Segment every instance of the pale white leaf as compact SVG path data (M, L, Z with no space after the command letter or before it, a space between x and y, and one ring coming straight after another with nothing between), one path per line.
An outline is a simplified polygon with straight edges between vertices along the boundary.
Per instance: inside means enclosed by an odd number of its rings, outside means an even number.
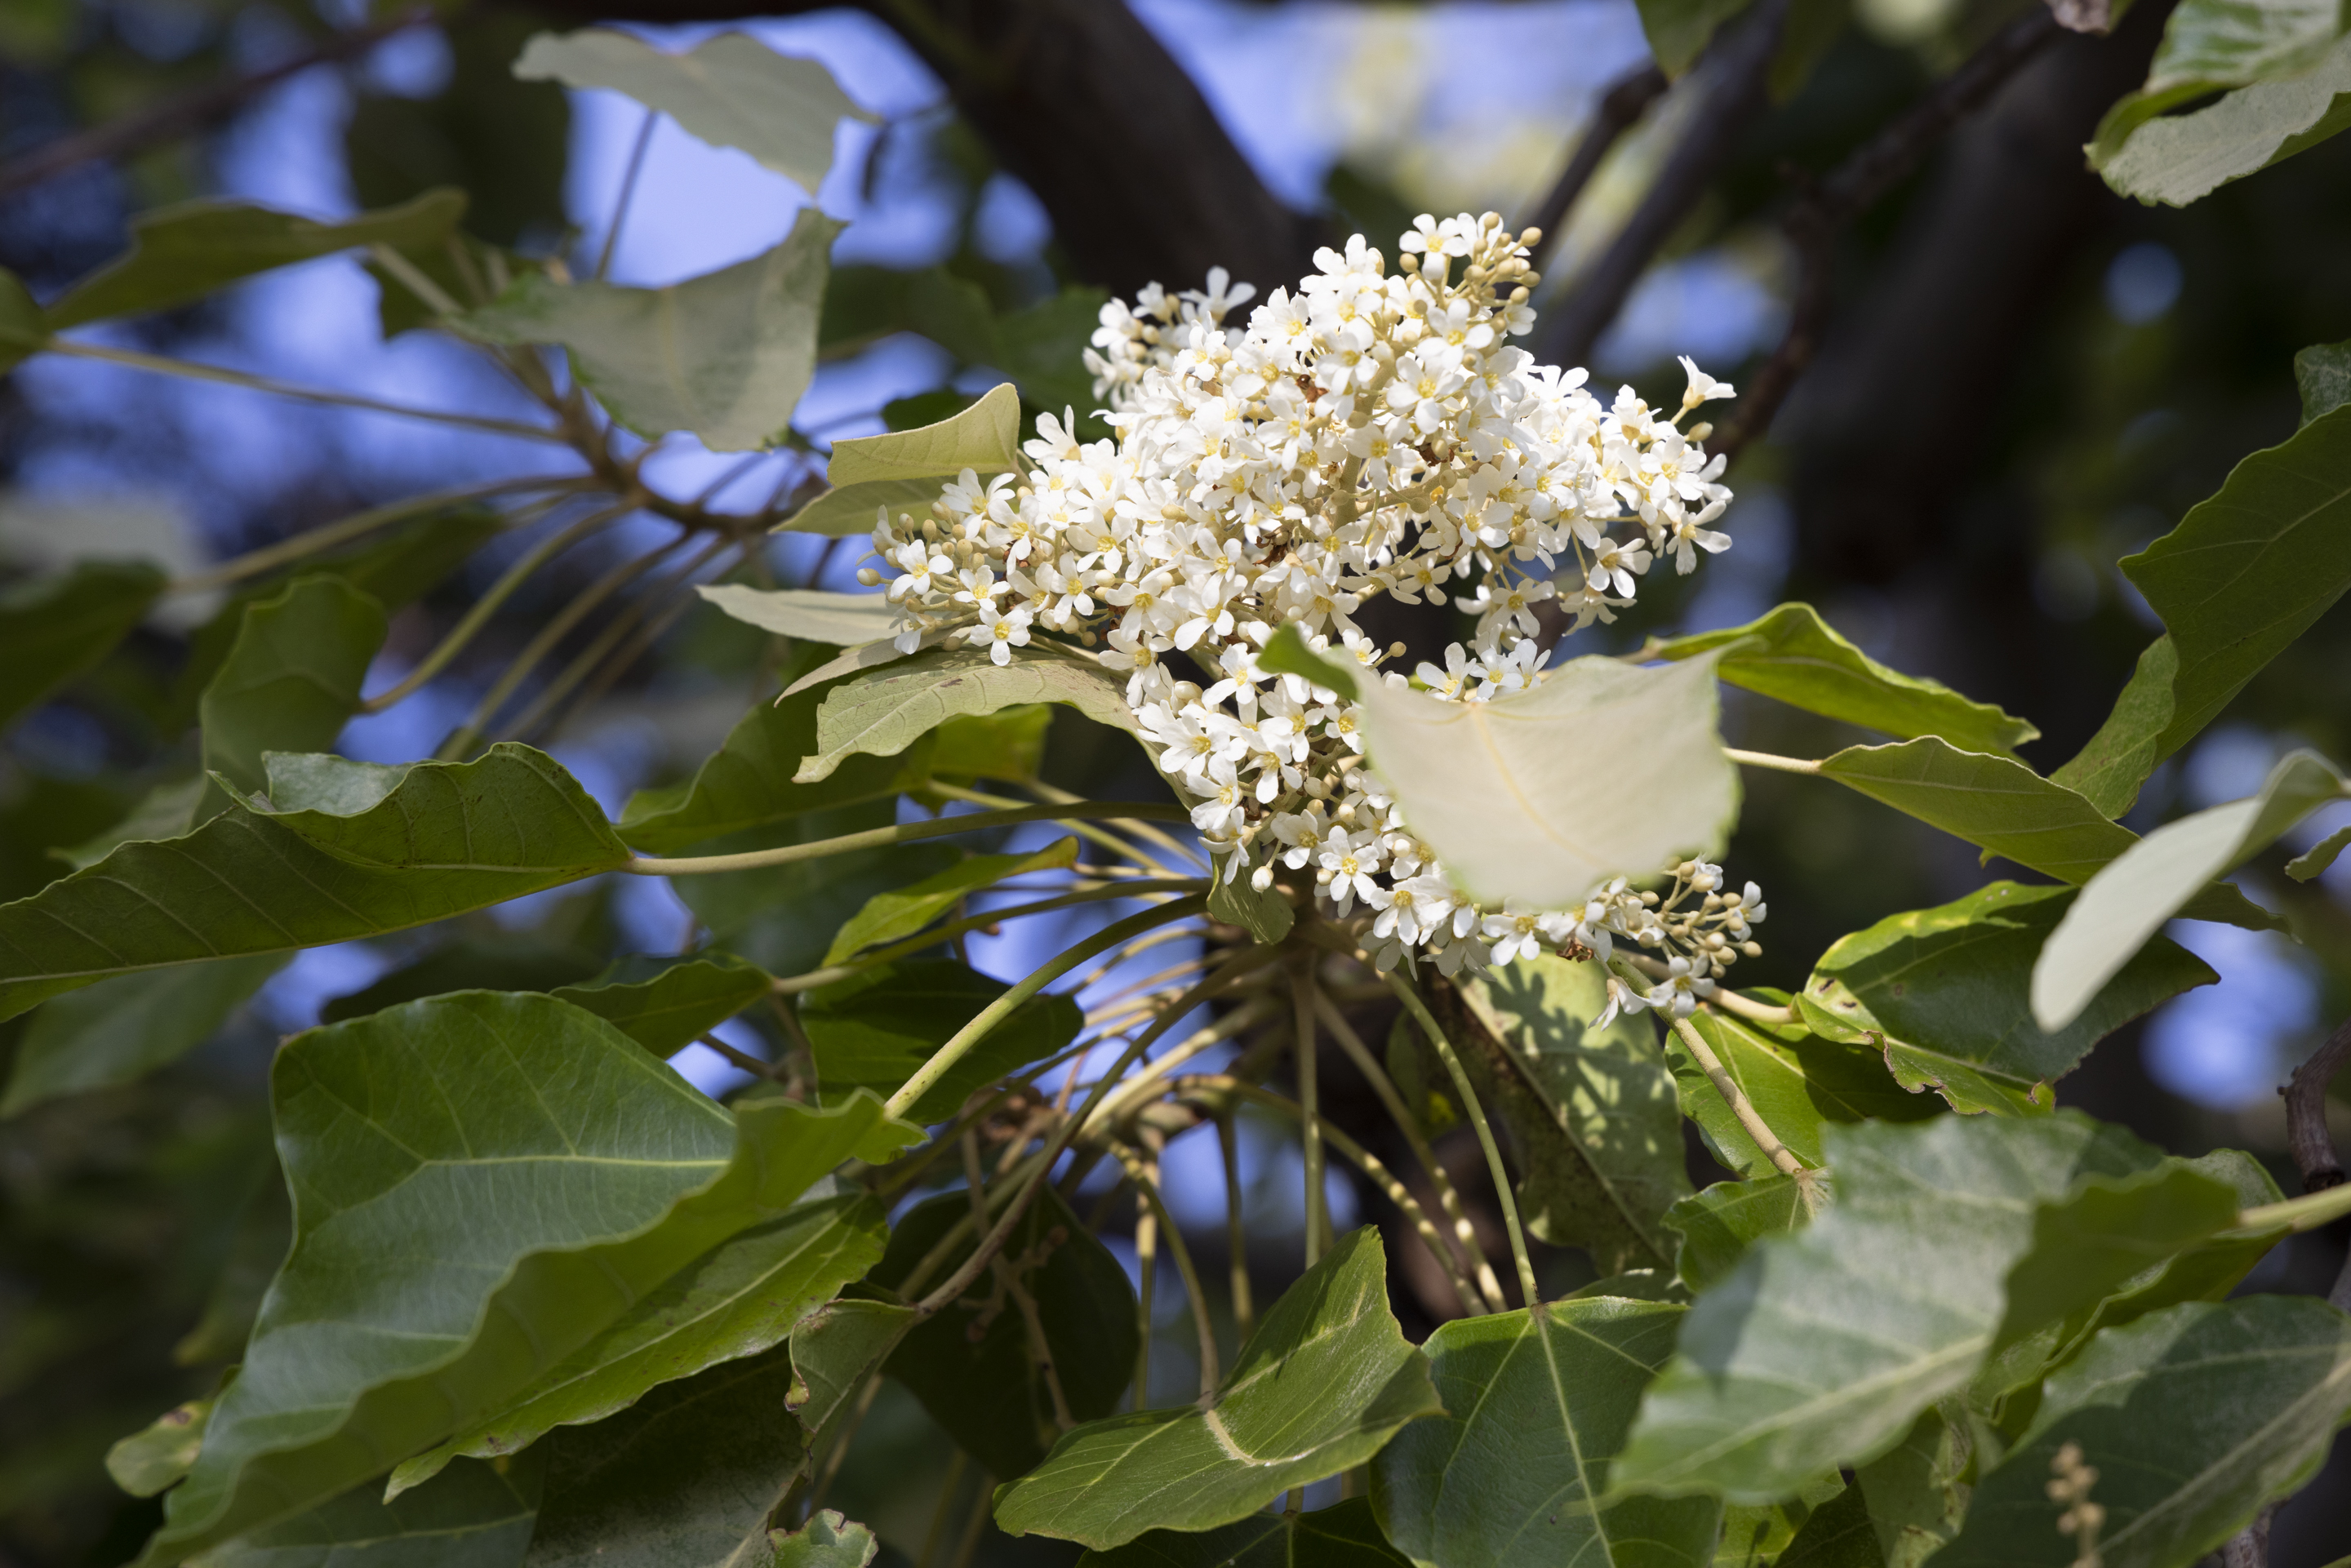
M738 584L699 585L699 595L731 617L775 633L804 641L851 647L892 636L897 615L895 609L880 594L857 594L800 590L763 591Z
M878 507L924 518L944 486L967 469L983 477L1013 471L1019 465L1019 397L1008 382L993 388L974 403L946 421L911 430L842 440L835 444L828 461L829 489L780 525L783 529L832 535L865 534L874 528Z

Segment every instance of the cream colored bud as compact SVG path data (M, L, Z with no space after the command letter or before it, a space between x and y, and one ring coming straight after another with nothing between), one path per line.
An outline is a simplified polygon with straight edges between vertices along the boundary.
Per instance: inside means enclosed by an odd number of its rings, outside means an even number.
M1687 434L1688 439L1698 442L1702 442L1711 437L1716 426L1710 422L1702 421L1693 425Z
M860 569L856 574L856 579L862 585L869 588L878 586L882 580L880 572L875 568L866 567Z

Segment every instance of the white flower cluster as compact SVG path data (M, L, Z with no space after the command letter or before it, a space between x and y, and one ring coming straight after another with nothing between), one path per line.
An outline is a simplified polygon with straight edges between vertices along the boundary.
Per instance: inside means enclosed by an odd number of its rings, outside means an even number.
M1128 699L1164 769L1197 803L1193 817L1223 875L1267 887L1282 870L1312 875L1340 916L1366 905L1384 966L1419 948L1450 972L1552 946L1604 951L1610 934L1687 951L1693 975L1708 962L1620 882L1574 915L1485 911L1462 898L1362 761L1354 706L1296 676L1263 673L1256 658L1282 622L1374 673L1387 657L1353 619L1373 596L1452 603L1477 619L1474 637L1416 675L1437 697L1478 702L1540 680L1539 606L1552 600L1571 631L1630 602L1639 576L1668 556L1681 572L1730 541L1710 527L1730 500L1689 412L1733 392L1684 360L1688 390L1669 417L1625 389L1606 406L1584 388L1585 371L1541 367L1505 340L1531 329L1531 232L1513 235L1491 214L1417 220L1392 272L1361 236L1316 255L1317 274L1265 299L1239 328L1227 321L1256 291L1212 270L1207 289L1108 304L1087 357L1115 438L1081 444L1065 421L1040 418L1025 474L949 484L926 518L883 512L874 535L900 613L898 646L958 637L1005 663L1040 631L1092 649L1129 677Z

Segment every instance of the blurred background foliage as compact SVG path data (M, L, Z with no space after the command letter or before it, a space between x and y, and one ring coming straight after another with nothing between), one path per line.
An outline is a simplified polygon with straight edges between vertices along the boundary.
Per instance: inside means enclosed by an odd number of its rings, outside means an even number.
M1103 290L1196 286L1215 261L1265 288L1306 268L1313 244L1361 227L1384 246L1417 211L1534 212L1609 89L1647 59L1630 0L1366 5L1228 0L906 0L859 9L703 0L570 0L373 10L349 0L13 0L0 6L0 260L45 300L121 251L133 215L192 195L235 194L323 217L461 184L474 238L531 257L593 264L640 122L622 99L512 79L507 66L533 30L616 18L678 47L726 23L824 62L879 123L852 126L820 204L849 220L826 312L827 362L796 423L804 442L748 471L672 442L648 462L673 495L713 486L750 504L808 478L831 438L934 421L1009 373L1034 412L1084 398L1075 357ZM2064 37L1838 238L1823 347L1773 428L1734 468L1733 549L1691 579L1652 578L1636 611L1579 639L1582 653L1750 619L1781 599L1806 599L1876 657L2030 717L2044 733L2023 754L2044 773L2071 756L2102 719L2156 624L2114 563L2169 528L2246 454L2294 430L2294 352L2351 336L2351 139L2338 139L2179 211L2110 195L2079 152L2103 107L2143 77L2165 7L2142 0L2110 37ZM99 1466L108 1443L215 1382L284 1234L259 1091L273 1041L356 992L388 1000L477 963L559 984L620 950L671 952L732 917L629 878L412 940L302 954L193 1057L140 1085L55 1102L0 1123L0 1568L120 1563L158 1511L115 1491ZM24 577L77 553L146 557L181 572L390 498L513 471L512 443L47 360L0 381L0 575ZM1670 397L1681 351L1743 387L1782 332L1796 265L1779 222L1793 198L2017 12L1985 0L1823 0L1798 6L1767 108L1698 190L1592 353L1595 379ZM2183 923L2227 978L2106 1040L2058 1094L2181 1153L2248 1146L2288 1176L2275 1084L2351 1005L2351 858L2307 887L2255 867L2248 890L2291 915L2299 941ZM184 768L194 669L218 655L220 602L183 598L55 701L16 720L0 748L0 900L31 894L155 781ZM1949 901L1990 875L1963 846L1851 794L1754 775L1729 867L1766 886L1773 913L1750 981L1795 985L1828 942L1891 911ZM493 412L512 391L425 335L379 336L373 283L343 257L116 329L109 342ZM777 676L769 639L701 607L645 615L648 648L538 732L608 805L688 769ZM2246 793L2291 746L2351 756L2351 609L2339 605L2149 784L2132 827ZM660 284L723 266L776 241L804 198L780 180L664 127L613 257L617 280ZM910 1558L974 1485L919 1406L891 1385L834 1493ZM532 583L423 698L347 732L342 750L388 760L425 754L549 615L618 558L579 550ZM1660 98L1611 152L1554 245L1545 295L1572 288L1639 203L1707 86L1701 71ZM380 687L417 657L528 539L515 536L459 562L413 538ZM1296 1271L1296 1155L1268 1125L1245 1167L1259 1301ZM1049 777L1129 798L1156 786L1135 750L1057 709ZM871 886L810 886L743 918L739 943L817 944ZM1196 1135L1167 1177L1210 1277L1223 1273L1221 1175ZM1849 739L1830 724L1729 693L1733 744L1813 757ZM2314 1564L2343 1552L2341 1485L2320 1484L2279 1522L2273 1562ZM854 553L792 539L748 569L753 580L848 587ZM2280 1249L2251 1288L2324 1290L2344 1242L2323 1232ZM1432 653L1455 631L1441 611L1374 625ZM1155 1384L1190 1379L1185 1330L1155 1353ZM1060 1547L987 1537L978 1561L1055 1558ZM1434 1283L1397 1304L1417 1338L1443 1308ZM1588 1260L1552 1255L1552 1289L1591 1277ZM1339 1214L1391 1218L1374 1193L1346 1192ZM1334 1066L1336 1113L1364 1088Z

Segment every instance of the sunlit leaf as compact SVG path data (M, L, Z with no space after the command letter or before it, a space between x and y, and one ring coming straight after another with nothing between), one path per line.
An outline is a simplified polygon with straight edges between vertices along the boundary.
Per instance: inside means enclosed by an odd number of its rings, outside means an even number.
M817 744L793 777L796 783L824 781L853 756L896 756L952 717L987 715L1018 705L1062 702L1091 718L1117 728L1133 729L1136 724L1126 703L1124 679L1091 659L1031 643L1003 665L995 664L985 649L965 646L937 649L848 677L831 688L817 715Z
M431 1485L386 1502L380 1481L371 1479L302 1514L252 1532L205 1555L205 1568L343 1568L357 1563L371 1568L518 1568L534 1529L545 1468L535 1453L500 1466L463 1460Z
M726 33L705 39L685 54L658 50L632 35L610 28L589 28L565 35L540 34L531 39L513 66L514 76L526 80L557 79L574 89L612 89L674 119L685 131L715 146L736 148L815 194L832 162L835 126L844 117L872 122L874 119L841 91L823 65L813 59L780 55L747 34Z
M2184 990L2219 978L2200 958L2168 940L2148 946L2128 968L2110 969L2094 988L2095 1005L2052 1033L2034 1021L2028 996L2035 956L2080 895L2071 889L1997 882L1947 905L1894 915L1837 941L1822 956L1797 1002L1806 1023L1823 1035L1883 1053L1885 1064L1906 1089L1933 1088L1959 1111L2032 1113L2053 1103L2053 1082L2074 1067L2103 1036Z
M763 450L781 439L815 370L817 318L831 241L842 225L810 206L801 210L789 235L773 249L721 270L658 288L630 287L587 279L561 285L544 273L525 274L495 301L455 319L459 330L494 344L558 344L567 350L578 377L620 423L649 438L677 431L690 431L709 448L725 451Z
M132 1497L152 1497L180 1480L195 1461L214 1400L209 1396L183 1403L158 1417L151 1426L115 1443L106 1456L106 1469L115 1483Z
M1943 1116L1911 1125L1831 1125L1824 1135L1836 1198L1800 1230L1759 1238L1728 1276L1698 1298L1685 1322L1676 1357L1651 1389L1614 1478L1619 1486L1667 1492L1715 1491L1737 1502L1771 1502L1823 1470L1871 1461L1896 1445L1927 1406L1966 1385L2001 1335L2039 1329L2040 1322L2011 1316L2006 1280L2036 1246L2036 1217L2045 1208L2095 1208L2114 1192L2203 1178L2121 1132L2068 1112L2028 1119Z
M1731 1014L1706 1011L1692 1016L1691 1024L1782 1144L1811 1166L1824 1161L1822 1128L1831 1123L1854 1123L1872 1118L1897 1122L1919 1121L1945 1109L1936 1098L1910 1092L1895 1081L1880 1051L1823 1037L1803 1025L1769 1026ZM1710 1148L1727 1167L1746 1177L1764 1177L1776 1170L1676 1033L1667 1033L1663 1046L1679 1096L1681 1112L1697 1124ZM1748 993L1757 1000L1782 1000L1777 991L1760 989Z
M771 994L772 979L765 971L721 951L674 960L624 960L593 982L559 988L552 995L606 1019L656 1056L664 1058Z
M425 1482L458 1457L490 1458L524 1449L556 1427L596 1423L635 1403L656 1386L776 1346L843 1284L861 1276L881 1258L889 1233L883 1207L866 1196L829 1196L804 1200L779 1218L745 1230L695 1260L499 1409L395 1469L386 1492L393 1496Z
M1121 1546L1150 1528L1203 1531L1243 1520L1288 1490L1366 1462L1408 1421L1442 1413L1425 1357L1405 1340L1387 1305L1384 1258L1376 1229L1367 1227L1348 1236L1274 1303L1210 1404L1117 1416L1064 1434L1039 1469L998 1490L995 1521L1007 1533L1052 1535L1099 1549Z
M2074 1561L2074 1540L2056 1523L2066 1505L2048 1496L2053 1458L2068 1442L2099 1472L2092 1496L2105 1512L2096 1548L2106 1568L2185 1568L2243 1527L2264 1503L2294 1490L2320 1466L2332 1434L2351 1416L2351 1318L2312 1297L2261 1294L2225 1302L2180 1304L2097 1336L2078 1361L2052 1375L2030 1430L1979 1482L1959 1538L1934 1559L1939 1568L2059 1568Z
M2082 883L2137 841L2137 835L2109 821L2083 795L2010 758L1957 750L1929 736L1896 745L1849 747L1821 763L1821 774L2001 857L2069 883ZM2279 929L2283 923L2230 885L2201 890L2189 913L2253 929Z
M209 1038L225 1019L287 960L281 953L174 966L145 973L120 976L52 999L32 1019L17 1045L5 1096L0 1098L0 1117L11 1116L54 1097L130 1082L177 1059Z
M768 1543L772 1557L759 1568L867 1568L880 1551L880 1542L865 1526L849 1521L836 1511L818 1510L799 1531L769 1531Z
M1649 873L1684 855L1718 853L1737 814L1740 786L1717 734L1716 653L1660 668L1643 668L1602 656L1572 660L1550 671L1539 686L1484 703L1448 702L1366 678L1307 651L1292 622L1276 634L1260 663L1356 698L1364 705L1362 729L1370 759L1414 832L1436 850L1452 881L1484 904L1557 908L1575 903L1610 875Z
M763 1561L768 1517L805 1458L806 1438L784 1404L791 1373L789 1357L778 1350L712 1367L689 1379L661 1385L632 1407L594 1425L567 1428L549 1439L544 1499L524 1564L533 1568L713 1568Z
M739 584L699 585L698 594L732 618L796 640L854 647L893 635L896 609L880 594L856 594L803 590L764 591Z
M0 687L0 726L37 705L67 681L97 664L141 622L166 583L165 574L150 563L133 561L81 560L62 576L14 585L0 592L0 658L10 676Z
M1253 943L1270 946L1285 938L1295 924L1297 909L1278 885L1258 890L1246 879L1237 877L1219 877L1211 883L1205 910L1211 920L1239 928Z
M2351 824L2332 833L2286 865L2284 869L2289 875L2300 881L2309 881L2321 875L2332 866L2346 846L2351 846Z
M865 948L890 944L914 936L977 892L1008 879L1044 870L1066 869L1076 862L1079 847L1076 838L1061 840L1029 855L973 855L943 871L904 888L876 895L840 928L823 959L829 965L841 963Z
M155 1568L310 1507L379 1472L387 1455L413 1453L501 1407L689 1263L729 1238L781 1215L813 1181L846 1156L884 1158L912 1134L863 1095L822 1112L778 1099L746 1101L731 1117L601 1019L544 996L474 992L416 1002L300 1036L277 1053L272 1075L278 1150L298 1204L297 1243L265 1302L239 1374L216 1406L194 1470L167 1499L166 1522L140 1561Z
M1810 604L1784 603L1747 625L1674 638L1643 650L1651 656L1677 661L1719 648L1726 649L1717 666L1720 679L1807 711L1907 739L1937 735L1959 749L2006 754L2040 733L2035 727L1992 706L1977 703L1930 679L1904 674L1877 663L1831 627Z
M162 310L192 302L228 284L260 272L378 242L397 247L437 244L453 232L467 204L462 191L433 190L403 204L326 224L248 203L204 199L155 209L132 218L132 248L125 255L78 283L46 312L46 326L54 332L103 319Z
M2147 648L2112 714L2082 751L2052 777L2081 791L2109 817L2126 812L2156 767L2207 726L2255 674L2298 638L2351 588L2351 407L2338 406L2310 420L2289 440L2243 458L2217 492L2189 509L2178 527L2120 566L2168 631Z
M2291 20L2290 35L2259 40L2273 47L2248 59L2182 60L2173 71L2160 54L2147 87L2110 109L2088 151L2092 162L2114 191L2146 203L2184 207L2230 182L2250 175L2325 140L2351 124L2351 47L2335 39L2341 26L2332 6L2302 3L2281 5L2210 0L2175 11L2172 26L2193 16ZM2161 112L2224 88L2236 88L2209 105L2180 115Z
M898 793L917 786L927 776L930 747L918 742L897 756L852 758L815 783L797 782L794 776L819 743L820 709L836 686L824 685L789 695L775 704L758 703L732 729L724 744L700 765L692 779L675 786L640 791L631 799L618 826L622 838L651 853L669 853L713 839L783 822L810 811Z
M1663 1225L1681 1237L1677 1265L1677 1277L1693 1291L1703 1292L1729 1273L1758 1239L1797 1229L1812 1218L1804 1183L1793 1176L1773 1174L1748 1180L1715 1184L1675 1203L1663 1218Z
M1603 1299L1552 1302L1536 1309L1461 1320L1440 1325L1423 1346L1447 1416L1407 1425L1380 1454L1373 1468L1374 1507L1395 1547L1425 1568L1535 1568L1570 1562L1621 1568L1667 1568L1705 1561L1719 1528L1720 1506L1710 1498L1607 1497L1609 1467L1623 1445L1645 1386L1670 1354L1685 1308L1666 1304Z
M245 610L236 639L199 699L203 767L237 791L255 792L266 787L266 751L315 753L328 751L357 709L368 668L384 642L386 622L383 606L337 576L304 577ZM217 785L196 808L199 821L226 808L230 796Z
M2257 794L2167 823L2134 845L2088 883L2048 937L2032 970L2032 1011L2043 1030L2063 1030L2111 989L2109 977L2128 976L2158 929L2211 882L2233 869L2321 806L2351 795L2351 781L2314 752L2297 750L2277 762Z
M914 1325L888 1357L886 1371L913 1392L944 1429L993 1477L1009 1480L1036 1468L1059 1435L1055 1403L1040 1369L1026 1307L987 1288ZM1137 1347L1135 1297L1122 1264L1050 1187L1027 1209L1003 1251L1029 1302L1064 1403L1073 1420L1092 1421L1112 1415L1134 1376ZM895 1290L972 1207L968 1193L957 1190L932 1198L906 1214L891 1233L888 1254L872 1274L872 1284ZM944 1257L909 1300L934 1287L971 1256L969 1237Z
M1604 979L1597 966L1541 955L1499 967L1462 987L1473 1027L1451 1031L1481 1100L1508 1127L1522 1175L1519 1197L1524 1221L1538 1238L1554 1245L1585 1247L1604 1273L1670 1262L1673 1244L1662 1228L1667 1209L1689 1192L1675 1090L1646 1019L1624 1018L1601 1030L1590 1026L1605 1006Z
M869 1088L885 1094L898 1089L952 1036L1009 988L1004 983L951 959L906 959L882 965L804 994L799 1016L812 1046L820 1081L829 1094L837 1089ZM1026 1000L973 1047L908 1111L911 1120L930 1124L953 1114L970 1093L993 1080L1050 1056L1073 1041L1082 1025L1082 1013L1074 999L1046 992Z
M1019 465L1019 399L1009 383L992 389L970 407L938 423L904 432L845 439L834 444L828 465L831 488L780 525L789 530L832 535L867 535L874 528L878 507L887 507L893 517L903 510L925 518L945 485L967 468L983 477L1012 471Z
M1409 1560L1389 1544L1368 1500L1359 1498L1311 1511L1257 1515L1233 1524L1202 1531L1153 1531L1114 1549L1091 1551L1078 1559L1079 1568L1404 1568Z

